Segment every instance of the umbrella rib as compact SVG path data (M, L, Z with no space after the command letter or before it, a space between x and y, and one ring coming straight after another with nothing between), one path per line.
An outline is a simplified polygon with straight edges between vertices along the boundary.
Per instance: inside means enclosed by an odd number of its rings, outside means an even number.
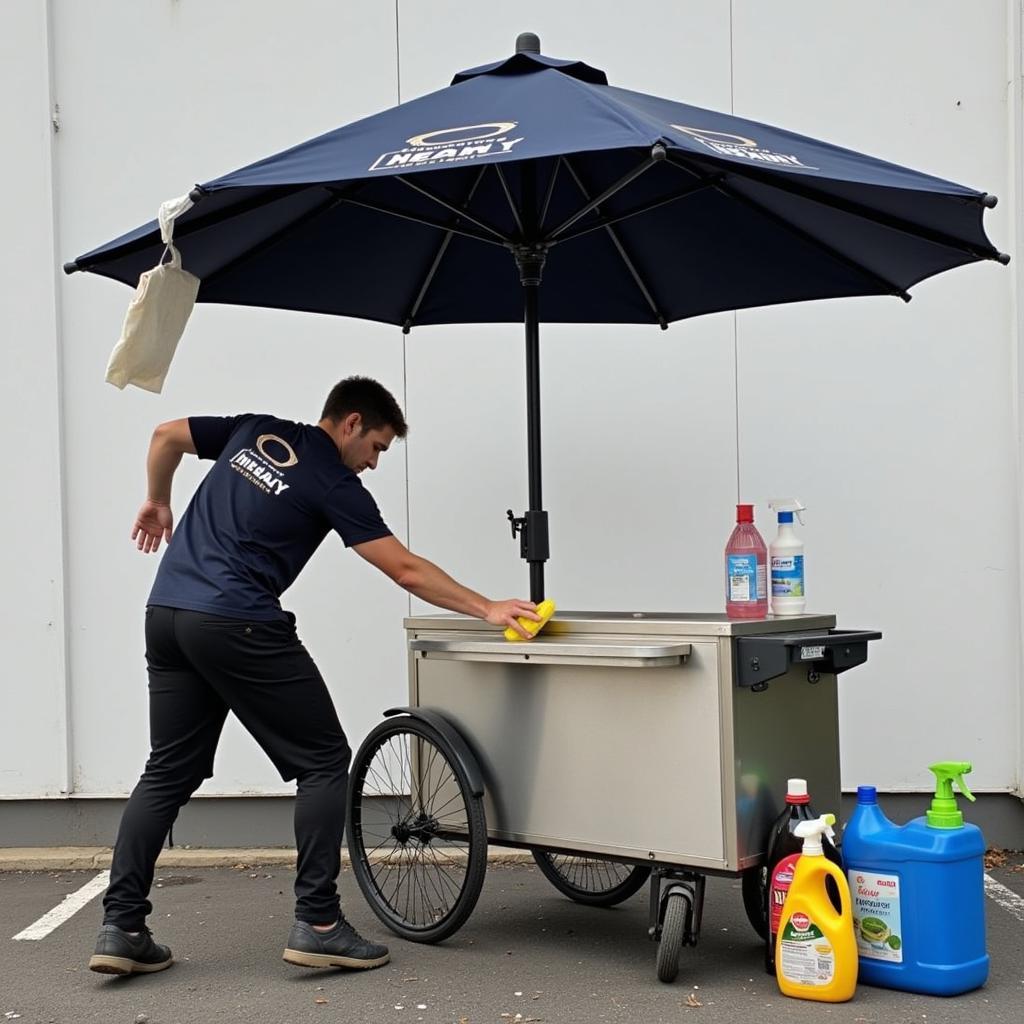
M618 215L601 218L600 220L576 231L568 234L559 239L559 244L578 238L594 231L643 214L663 206L693 195L716 184L716 181L706 180L675 194L651 202Z
M715 187L731 198L751 208L766 218L773 221L785 230L818 249L872 282L881 292L897 296L907 302L912 298L907 291L804 229L790 222L754 199L733 188L724 179L715 183ZM690 168L679 168L691 173ZM680 166L670 159L674 166Z
M649 155L639 164L595 198L589 199L586 204L549 233L543 240L547 245L557 240L558 236L582 218L605 202L657 163L661 162L666 154L665 148L657 143ZM566 158L561 158L574 177L576 176ZM577 177L577 184L582 188ZM587 190L583 190L585 196Z
M451 232L478 241L504 248L504 242L493 239L481 234L454 227L450 225L430 220L419 215L393 209L363 200L359 200L346 196L340 198L342 202L368 209L374 212L380 213L411 221L444 232Z
M274 186L262 191L250 198L210 213L195 215L183 223L175 223L174 237L177 242L224 220L261 207L268 204L267 193L278 192L269 202L290 198L302 190L289 186ZM158 225L152 231L117 248L102 253L104 262L129 256L153 246L164 248ZM88 273L99 261L95 260L90 263L80 263L77 259L73 265L65 266L65 272L83 271ZM192 194L197 207L201 200L212 193L197 185Z
M498 177L502 188L507 200L521 238L525 236L524 226L518 210L515 205L510 189L500 164L494 164L493 166Z
M546 221L550 204L553 194L561 161L560 157L553 162L553 168L541 212L538 224L540 229L542 229Z
M313 218L328 211L342 201L341 196L329 195L326 199L297 218L283 226L258 244L252 247L205 276L202 280L203 286L211 283L253 258L262 254L279 242L286 236Z
M611 240L649 306L657 321L663 330L667 329L668 324L665 316L659 309L650 291L642 279L633 262L619 238L618 234L612 226L605 223L604 227ZM562 160L584 197L588 199L588 191L578 174L567 159L563 157ZM590 209L599 209L594 203L589 203Z
M408 333L445 254L455 232L448 230L445 235L434 257L430 267L418 291L417 296L411 308L403 322L403 332ZM488 166L484 165L480 169L462 205L464 208L469 206Z
M842 263L873 282L885 292L899 297L905 302L909 302L912 297L909 292L802 228L798 227L751 198L723 183L720 187L726 194L757 211L766 217L773 220L786 230L828 254L834 259Z
M479 218L469 214L444 198L417 184L401 175L395 175L396 180L402 184L462 218L493 235L503 243L512 241L500 231Z
M748 179L762 185L792 194L809 201L824 205L861 218L898 232L967 254L977 259L989 259L1004 263L1010 258L994 249L985 250L950 235L898 217L882 214L852 200L821 193L779 175L771 178L758 172L756 167L742 165L736 168L730 166L729 172L741 179ZM697 174L683 162L677 154L673 153L671 162L681 169ZM988 205L982 198L965 196L963 200Z

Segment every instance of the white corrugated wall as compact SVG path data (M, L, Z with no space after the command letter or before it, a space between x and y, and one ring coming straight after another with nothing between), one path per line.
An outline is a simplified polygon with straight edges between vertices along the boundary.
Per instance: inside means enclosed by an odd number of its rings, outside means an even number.
M508 54L519 30L538 31L547 54L578 57L606 70L612 83L780 125L996 193L1002 202L985 217L995 245L1013 254L1020 229L1020 16L1018 0L973 5L872 0L858 5L651 0L483 5L465 0L398 2L123 0L11 0L0 12L0 186L7 229L0 250L0 303L6 340L0 399L4 499L1 503L3 712L0 716L0 797L125 795L139 773L148 744L141 613L155 565L128 542L129 525L144 492L144 454L155 423L182 415L263 410L314 421L329 385L353 371L377 376L405 399L412 432L368 482L394 531L466 583L495 597L526 593L526 575L503 514L526 504L522 328L507 326L399 329L354 321L264 310L198 306L162 396L113 389L101 378L131 292L105 279L59 274L60 263L155 215L159 201L308 137L447 84L453 71ZM669 328L545 326L542 337L545 498L553 531L547 590L566 608L705 611L721 606L721 554L737 496L757 503L765 534L768 497L797 493L807 505L809 608L838 613L841 625L884 630L866 666L842 678L843 784L910 790L928 787L925 764L940 757L973 759L976 791L1021 791L1021 736L1021 268L968 266L916 286L913 300L852 299L708 316ZM405 694L404 593L329 541L287 597L355 740ZM252 740L229 724L208 794L285 792ZM193 460L179 471L174 499L180 514L202 470Z

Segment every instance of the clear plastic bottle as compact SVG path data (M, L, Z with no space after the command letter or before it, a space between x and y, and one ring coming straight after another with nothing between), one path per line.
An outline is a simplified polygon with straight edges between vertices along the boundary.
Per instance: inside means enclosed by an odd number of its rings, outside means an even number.
M768 503L777 513L778 531L769 548L771 575L771 611L774 616L803 615L806 605L804 571L804 545L793 526L794 514L803 526L802 513L806 508L796 499L775 499Z
M729 619L765 618L768 613L768 592L767 549L764 541L754 524L754 506L750 504L737 504L737 524L732 533L725 548L726 615Z

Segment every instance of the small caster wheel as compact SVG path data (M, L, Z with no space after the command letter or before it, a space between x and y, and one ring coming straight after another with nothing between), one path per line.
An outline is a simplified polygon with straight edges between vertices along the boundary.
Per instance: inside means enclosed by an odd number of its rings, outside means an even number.
M688 918L691 910L690 900L684 892L672 892L666 897L664 915L656 962L658 980L671 984L676 979L679 969L679 961Z

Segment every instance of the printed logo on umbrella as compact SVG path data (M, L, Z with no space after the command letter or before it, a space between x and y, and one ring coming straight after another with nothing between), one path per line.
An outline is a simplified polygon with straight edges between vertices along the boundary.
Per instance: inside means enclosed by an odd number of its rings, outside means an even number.
M396 167L447 164L474 160L483 157L502 156L508 154L524 137L511 138L519 122L493 122L482 124L435 130L419 134L407 139L408 148L383 153L370 165L369 170L389 169Z
M760 147L756 141L739 135L684 126L670 123L670 127L687 135L717 154L759 162L799 167L804 169L817 170L820 168L804 164L795 154L784 154Z

